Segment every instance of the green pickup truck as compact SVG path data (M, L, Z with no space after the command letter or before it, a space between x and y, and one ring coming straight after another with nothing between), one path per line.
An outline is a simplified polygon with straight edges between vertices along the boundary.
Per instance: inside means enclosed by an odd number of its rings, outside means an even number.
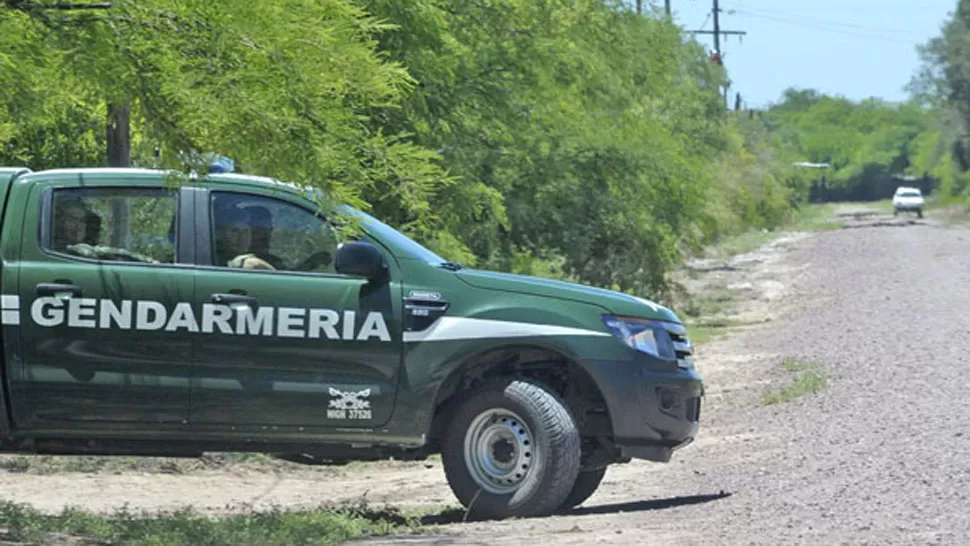
M454 496L478 518L547 515L579 505L597 489L608 465L639 459L664 462L696 436L704 385L692 361L692 346L678 317L664 306L626 294L563 282L472 269L447 261L370 215L345 206L338 216L359 226L346 238L305 189L272 179L235 173L206 172L172 185L171 173L150 169L72 169L41 171L0 168L2 260L2 384L0 390L0 450L7 453L123 455L195 457L209 451L261 452L308 464L342 464L352 460L419 459L439 453Z

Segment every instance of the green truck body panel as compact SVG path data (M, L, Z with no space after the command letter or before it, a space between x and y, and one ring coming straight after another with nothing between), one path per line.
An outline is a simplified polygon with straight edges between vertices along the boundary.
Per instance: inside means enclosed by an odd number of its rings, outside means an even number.
M458 277L473 286L508 292L516 292L524 294L542 296L559 300L568 300L601 306L603 311L623 316L627 315L644 318L675 322L680 322L677 316L667 308L640 298L621 293L568 282L511 274L486 271L461 271Z
M662 321L677 331L680 321L671 310L640 298L571 283L454 267L374 218L360 213L365 230L359 239L374 244L386 258L387 276L379 282L330 270L317 272L228 268L219 261L210 230L221 198L259 199L293 218L316 211L316 203L294 186L264 178L234 174L210 174L174 187L162 171L134 169L67 169L23 174L23 169L2 169L2 259L4 411L0 433L9 438L76 438L173 440L211 446L213 441L240 442L258 449L287 442L420 448L428 442L437 408L471 361L495 351L511 349L558 355L582 368L606 399L614 434L637 457L643 448L674 449L693 440L698 419L685 404L699 403L702 383L693 367L677 360L651 357L620 341L603 322L606 315ZM83 190L114 224L106 227L118 241L147 255L172 257L153 264L99 253L77 256L54 250L53 204L71 190ZM122 226L153 225L154 233L136 233ZM279 244L299 248L299 236ZM674 410L665 400L676 395Z

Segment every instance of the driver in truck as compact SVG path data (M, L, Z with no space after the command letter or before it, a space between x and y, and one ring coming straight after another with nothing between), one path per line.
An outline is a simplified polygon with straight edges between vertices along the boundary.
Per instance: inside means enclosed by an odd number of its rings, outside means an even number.
M249 214L249 223L251 235L251 250L258 255L275 269L285 269L285 265L281 259L270 252L270 245L273 228L273 220L272 213L265 207L257 205L244 206L243 210Z
M250 213L232 205L217 208L215 216L215 245L218 262L234 268L276 270L268 262L252 251L253 235L253 230L250 223Z

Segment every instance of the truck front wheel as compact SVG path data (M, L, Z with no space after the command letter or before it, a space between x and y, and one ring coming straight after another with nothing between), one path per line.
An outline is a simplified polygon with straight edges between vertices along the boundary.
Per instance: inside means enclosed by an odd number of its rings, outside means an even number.
M603 467L599 469L580 472L576 481L572 489L566 499L561 505L559 509L562 511L566 511L578 506L587 500L597 490L603 479L608 467Z
M578 429L565 405L558 396L539 383L521 379L507 378L488 384L472 392L460 405L450 423L442 447L442 459L445 473L452 491L474 518L492 518L540 516L553 514L568 497L579 474L581 449Z

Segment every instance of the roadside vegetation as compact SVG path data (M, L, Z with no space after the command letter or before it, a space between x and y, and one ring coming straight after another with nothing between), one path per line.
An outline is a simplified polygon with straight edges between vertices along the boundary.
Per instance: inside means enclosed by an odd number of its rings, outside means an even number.
M802 232L821 232L842 229L845 225L845 220L837 215L839 204L829 203L805 205L792 213L790 219L784 224L774 229L750 230L724 239L717 244L707 247L693 258L703 260L703 268L691 262L676 269L675 283L677 287L674 299L675 307L685 321L694 344L701 345L709 341L725 337L738 328L756 323L738 318L738 306L747 295L729 288L726 280L704 281L712 272L719 270L732 271L732 259L756 251L786 235ZM869 208L878 211L886 208L887 201L847 203L849 207ZM703 288L696 288L697 284L689 281L703 281ZM694 284L694 288L684 287L686 283Z
M928 173L939 180L938 204L944 212L941 217L964 222L970 210L970 71L970 48L970 0L957 0L955 8L941 27L940 34L919 48L922 64L921 71L913 78L910 89L915 101L932 114L930 126L913 141L914 168Z
M0 455L0 470L11 473L35 474L125 472L142 472L172 474L188 474L207 470L228 469L263 472L284 471L294 468L315 469L323 472L338 473L342 467L300 465L275 458L265 454L255 453L208 453L200 458L141 457L129 456L64 456L42 455Z
M137 513L121 510L111 514L97 514L73 508L66 509L57 514L45 514L28 506L4 501L0 503L0 540L4 544L30 544L61 545L110 544L119 546L244 545L322 545L338 544L357 538L427 532L426 525L460 519L460 514L450 513L402 512L398 510L379 510L364 505L310 510L293 510L279 509L217 517L210 517L188 509L167 513Z
M782 368L792 376L791 382L786 386L780 389L765 391L762 399L764 404L769 405L787 402L797 398L817 393L825 389L828 381L821 364L807 359L789 357L783 360L781 364Z

